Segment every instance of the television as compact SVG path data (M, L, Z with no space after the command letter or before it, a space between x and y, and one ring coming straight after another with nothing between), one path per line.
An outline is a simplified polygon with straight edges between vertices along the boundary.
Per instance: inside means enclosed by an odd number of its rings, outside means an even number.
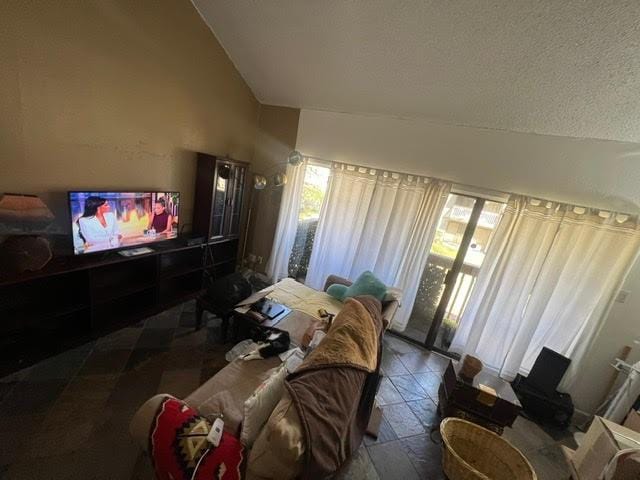
M73 191L68 193L74 252L77 255L131 247L172 239L178 236L180 198L179 192L91 192Z

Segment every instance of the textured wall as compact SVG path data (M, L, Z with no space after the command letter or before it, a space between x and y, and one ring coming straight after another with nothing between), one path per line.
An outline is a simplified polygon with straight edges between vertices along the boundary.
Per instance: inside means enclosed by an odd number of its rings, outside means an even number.
M192 4L186 0L90 0L81 2L69 0L33 2L9 0L0 3L0 191L44 193L58 214L64 215L66 189L176 189L183 193L183 219L191 221L195 168L194 150L227 155L251 162L258 118L259 104Z
M342 161L424 175L430 175L464 184L536 196L561 201L619 210L631 213L640 212L640 144L631 143L527 134L439 124L431 122L308 110L302 110L297 146L302 153L330 160Z

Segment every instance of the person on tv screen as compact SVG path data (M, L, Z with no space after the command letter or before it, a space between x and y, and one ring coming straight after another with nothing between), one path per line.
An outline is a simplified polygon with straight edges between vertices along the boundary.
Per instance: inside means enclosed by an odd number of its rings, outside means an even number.
M122 237L119 231L116 216L112 211L108 203L104 198L96 196L89 196L85 201L83 214L78 220L79 234L87 247L95 246L110 247L117 247Z
M154 229L156 233L172 233L172 227L173 217L166 210L166 203L164 198L159 198L154 205L151 218L149 222L149 229Z

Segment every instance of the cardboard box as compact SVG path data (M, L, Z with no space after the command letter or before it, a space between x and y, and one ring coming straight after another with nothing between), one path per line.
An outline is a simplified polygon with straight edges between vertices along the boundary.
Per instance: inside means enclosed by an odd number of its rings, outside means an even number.
M629 413L622 425L636 432L640 432L640 415L637 411L632 409Z
M579 480L598 480L606 466L619 450L631 448L640 449L640 433L606 420L600 417L595 417L581 444L573 455L571 459Z

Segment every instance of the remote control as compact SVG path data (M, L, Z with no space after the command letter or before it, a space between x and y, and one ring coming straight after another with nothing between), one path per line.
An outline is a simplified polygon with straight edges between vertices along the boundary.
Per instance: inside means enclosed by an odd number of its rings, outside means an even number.
M210 431L208 435L207 434L207 439L214 447L218 447L222 437L223 432L224 422L221 418L217 418L214 422Z

